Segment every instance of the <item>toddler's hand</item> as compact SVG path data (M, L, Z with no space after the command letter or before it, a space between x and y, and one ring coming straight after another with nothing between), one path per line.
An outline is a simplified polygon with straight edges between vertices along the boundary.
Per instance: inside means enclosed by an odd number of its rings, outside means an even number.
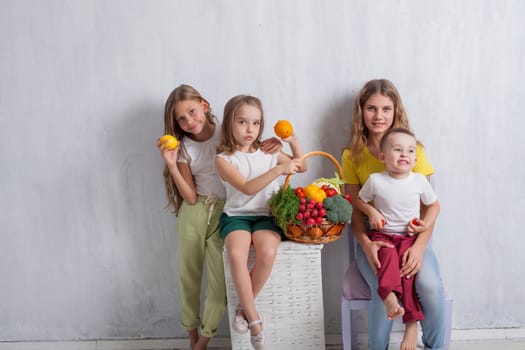
M374 212L373 215L369 215L369 221L370 227L372 230L379 231L383 229L384 225L386 222L385 218L378 212Z
M409 236L414 236L412 235L418 234L425 231L427 229L426 225L424 221L420 219L415 218L411 220L410 221L407 229Z

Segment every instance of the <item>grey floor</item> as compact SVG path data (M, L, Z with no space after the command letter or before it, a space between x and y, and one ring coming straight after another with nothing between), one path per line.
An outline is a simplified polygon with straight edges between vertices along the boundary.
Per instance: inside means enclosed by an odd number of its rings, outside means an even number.
M515 340L511 341L497 340L469 341L458 341L450 343L450 350L525 350L525 339L520 340ZM327 345L326 350L343 350L343 347L340 345ZM366 350L366 345L364 345L353 350ZM400 348L393 343L390 348L394 350ZM209 348L209 350L218 350L221 348ZM418 347L419 350L423 348ZM223 347L221 350L225 350ZM188 350L186 349L180 349L183 350Z
M186 339L177 339L175 340L151 340L95 341L76 341L54 342L4 342L0 341L0 350L162 350L190 350ZM454 341L451 344L450 350L525 350L525 339L511 340ZM209 350L231 350L226 339L210 344ZM342 345L327 345L325 350L343 350ZM395 350L399 349L399 344L391 344L390 349ZM364 345L352 350L367 350Z

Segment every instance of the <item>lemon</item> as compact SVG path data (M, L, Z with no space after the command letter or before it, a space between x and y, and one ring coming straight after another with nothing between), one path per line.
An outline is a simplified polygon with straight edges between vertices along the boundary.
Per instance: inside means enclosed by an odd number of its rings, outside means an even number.
M160 140L160 143L164 145L167 149L172 150L176 148L178 144L178 141L174 136L170 135L163 135Z

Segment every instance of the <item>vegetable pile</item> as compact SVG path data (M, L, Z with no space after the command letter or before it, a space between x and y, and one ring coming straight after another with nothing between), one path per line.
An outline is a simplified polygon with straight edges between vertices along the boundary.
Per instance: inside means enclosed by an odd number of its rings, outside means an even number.
M319 179L304 187L293 188L289 186L285 188L281 187L277 193L273 195L270 201L270 206L278 226L286 233L288 229L288 224L303 225L315 230L315 227L324 223L346 223L350 221L352 212L351 199L349 195L340 193L340 187L343 182L336 173L336 177L329 179L323 178Z

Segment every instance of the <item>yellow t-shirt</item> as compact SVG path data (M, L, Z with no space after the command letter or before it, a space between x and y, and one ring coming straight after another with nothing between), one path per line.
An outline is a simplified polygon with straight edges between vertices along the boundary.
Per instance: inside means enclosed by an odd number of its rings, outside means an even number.
M351 155L350 150L345 149L342 156L342 164L344 179L347 184L356 184L363 186L370 174L385 171L385 166L381 161L370 153L367 147L364 147L362 157L360 164L356 166L351 159ZM428 176L434 173L434 170L426 155L422 146L418 144L416 151L416 164L412 171L418 173Z

